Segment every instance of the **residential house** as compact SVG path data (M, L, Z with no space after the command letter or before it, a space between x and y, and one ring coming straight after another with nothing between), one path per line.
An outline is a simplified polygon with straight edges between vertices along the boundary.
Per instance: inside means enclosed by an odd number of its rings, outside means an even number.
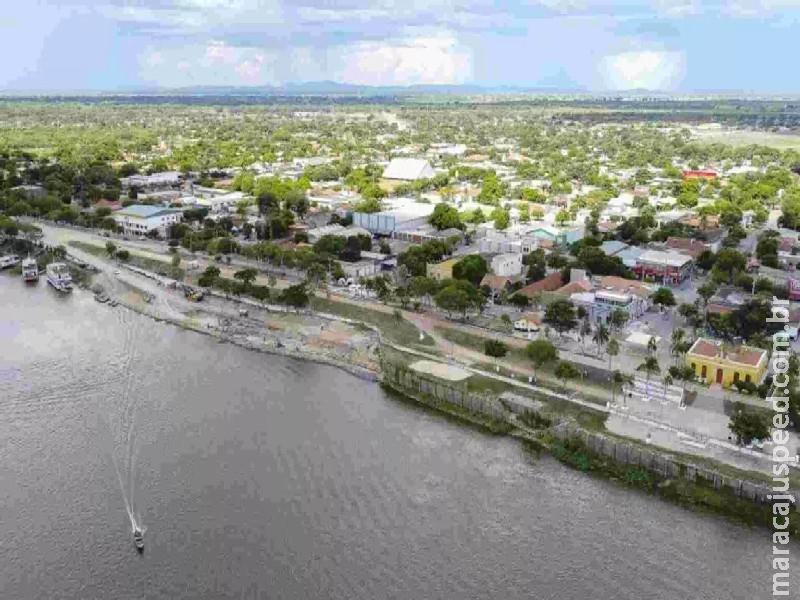
M541 312L524 312L513 324L515 330L529 333L538 331L541 326L543 317Z
M630 269L636 267L639 256L645 251L643 248L635 246L629 246L613 255L620 259L624 265Z
M743 346L730 350L721 342L702 338L698 338L686 354L686 364L692 368L697 377L708 382L719 384L726 388L739 381L751 382L759 385L766 375L767 367L767 351L759 348Z
M347 279L352 279L353 281L357 281L361 278L373 277L379 273L380 269L379 263L372 259L363 259L355 262L351 262L339 261L340 266L345 274Z
M641 277L651 277L664 284L679 284L690 275L694 261L690 256L677 252L671 251L665 252L653 250L646 250L638 257L636 265L633 270Z
M163 236L166 232L166 228L181 221L183 213L179 210L167 209L162 207L145 205L131 205L114 213L113 217L118 226L122 228L124 234L143 236L156 229Z
M672 250L686 254L692 257L692 259L697 260L702 253L708 249L706 244L702 241L690 238L680 237L669 237L666 241L665 245L668 250Z
M480 283L480 287L487 287L490 291L492 300L498 299L504 290L510 290L513 283L518 280L518 277L491 275L492 274L485 274Z
M556 245L566 245L574 243L582 239L584 235L584 228L561 228L545 225L541 225L530 231L530 235L542 241L549 241Z
M477 240L480 254L507 253L521 253L526 255L539 247L540 240L533 236L519 235L503 232L488 232Z
M542 292L550 292L555 291L562 287L562 277L560 272L555 272L541 280L530 284L519 289L517 293L524 295L530 299L528 300L534 300Z
M522 261L523 255L520 253L507 253L494 256L491 260L491 271L494 275L501 276L517 276L521 274L523 269L523 265Z
M594 292L585 292L573 293L570 298L574 305L585 309L590 320L597 323L608 323L614 310L624 310L629 318L635 318L641 315L646 309L646 302L633 293L608 290L599 290Z
M126 189L134 187L141 190L146 190L158 188L167 188L180 186L182 179L182 174L177 171L168 171L166 172L154 173L150 175L137 174L126 177L120 179L120 183L123 189Z
M709 299L707 307L707 313L712 314L728 314L733 312L746 305L752 298L752 294L730 286L724 286L719 288L715 294Z
M591 292L594 288L590 281L583 279L585 280L578 280L572 281L554 291L557 294L562 295L568 298L574 294L579 293Z
M623 242L616 240L604 241L600 246L600 249L608 256L612 256L617 255L621 251L629 247Z

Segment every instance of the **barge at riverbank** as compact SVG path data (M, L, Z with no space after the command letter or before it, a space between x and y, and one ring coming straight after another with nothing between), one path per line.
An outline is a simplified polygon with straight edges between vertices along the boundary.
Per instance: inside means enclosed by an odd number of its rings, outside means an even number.
M72 279L67 264L56 262L48 265L46 269L47 281L52 286L58 291L66 293L72 291Z

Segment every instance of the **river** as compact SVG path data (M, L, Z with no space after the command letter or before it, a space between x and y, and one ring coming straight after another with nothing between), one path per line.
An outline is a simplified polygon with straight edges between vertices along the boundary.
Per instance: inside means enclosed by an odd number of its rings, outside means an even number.
M513 440L488 436L387 396L380 387L333 368L248 351L117 308L96 304L87 291L60 296L43 281L26 288L18 278L0 277L0 598L142 599L147 598L392 598L681 599L763 599L771 596L769 531L741 528L716 517L699 515L571 470L550 459L534 460ZM146 528L144 555L135 552L126 502Z

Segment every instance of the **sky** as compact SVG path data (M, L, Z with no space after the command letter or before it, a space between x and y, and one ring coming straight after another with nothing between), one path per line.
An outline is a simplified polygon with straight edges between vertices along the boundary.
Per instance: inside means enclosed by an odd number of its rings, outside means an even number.
M0 90L118 90L159 87L279 85L292 82L329 81L367 85L462 84L610 91L637 89L684 92L714 90L762 92L799 92L800 82L792 66L800 45L800 0L380 0L29 0L7 3L0 15Z

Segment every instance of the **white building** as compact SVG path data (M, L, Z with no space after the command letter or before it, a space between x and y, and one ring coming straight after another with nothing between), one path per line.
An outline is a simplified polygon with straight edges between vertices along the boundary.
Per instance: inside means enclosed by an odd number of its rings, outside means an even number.
M425 159L403 158L394 158L389 164L384 171L382 178L391 180L414 181L421 179L428 179L434 177L434 171L430 164Z
M356 262L350 262L340 261L339 263L347 278L356 281L363 277L366 278L372 277L378 274L380 270L380 266L379 263L371 259L363 259Z
M122 228L124 234L143 236L154 230L158 230L160 234L164 234L168 226L178 223L182 220L182 212L178 210L168 209L156 206L140 205L132 205L115 212L113 217L118 226Z
M507 253L494 256L491 260L491 270L494 275L510 277L521 275L523 266L522 261L523 254L519 253Z
M169 171L145 175L137 174L119 179L123 189L134 187L141 189L146 189L172 187L180 185L182 178L181 173L176 171Z

